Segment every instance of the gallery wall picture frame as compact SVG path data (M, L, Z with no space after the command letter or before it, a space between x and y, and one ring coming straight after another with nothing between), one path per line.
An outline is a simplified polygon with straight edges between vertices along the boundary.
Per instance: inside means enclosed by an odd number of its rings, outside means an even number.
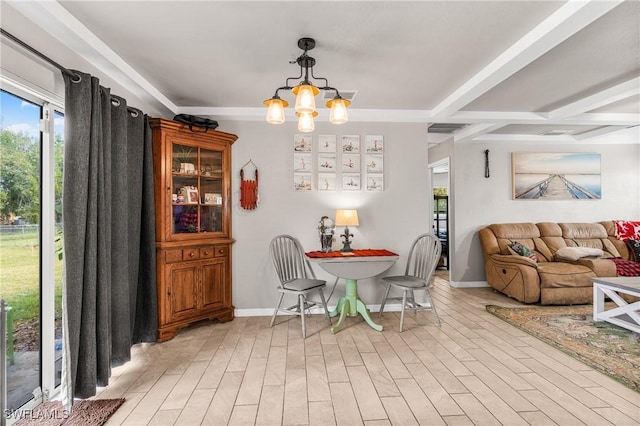
M295 152L312 152L312 136L307 134L294 134L294 145L293 147Z
M318 155L318 173L331 172L335 172L337 167L336 162L336 155L328 155Z
M318 135L318 153L331 153L335 154L337 146L337 140L336 135Z
M367 173L382 173L384 170L384 159L383 155L373 154L365 154L365 165Z
M359 173L342 173L342 191L359 191L361 188L361 177Z
M375 173L373 174L366 174L366 191L384 191L384 175Z
M383 135L365 135L365 152L367 153L382 154L384 151L384 139Z
M341 152L343 153L360 153L360 135L342 135Z
M317 182L318 191L336 191L336 173L319 173L318 176L318 184Z
M360 154L342 154L341 159L341 170L348 173L361 172L361 158Z
M311 191L312 187L311 173L294 173L294 191Z
M601 153L569 153L563 152L549 153L512 152L512 200L594 200L601 199Z
M306 172L311 173L313 168L312 161L312 153L294 153L294 172Z

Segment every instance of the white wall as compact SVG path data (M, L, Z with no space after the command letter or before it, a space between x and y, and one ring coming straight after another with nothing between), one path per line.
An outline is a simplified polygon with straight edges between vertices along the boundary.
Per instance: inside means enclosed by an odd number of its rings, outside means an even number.
M315 189L310 192L294 192L293 187L293 135L297 133L296 124L289 122L278 126L270 125L265 122L220 122L220 130L236 134L240 137L233 146L233 235L236 240L233 249L233 301L237 309L273 309L277 295L275 289L277 282L268 254L268 246L271 239L282 232L298 237L307 251L321 249L317 231L318 222L323 215L333 217L337 208L357 208L361 226L350 229L354 235L353 248L386 248L396 252L402 256L389 273L402 273L410 243L418 234L432 229L428 214L427 157L426 126L421 124L348 123L340 126L317 122L313 138L315 144L318 134L335 134L339 137L344 134L359 134L363 143L366 134L379 134L384 136L384 164L385 190L380 192L359 191L355 192L320 192ZM240 182L239 170L250 158L259 168L259 190L261 203L255 211L244 211L239 206L238 190ZM381 285L372 280L360 280L359 293L366 303L379 304ZM335 279L314 265L317 276L333 284ZM330 304L335 304L338 297L344 294L344 283L339 283ZM334 248L342 247L339 237L334 244ZM314 161L318 153L314 146Z
M455 164L452 168L453 196L456 202L453 212L455 228L452 248L454 255L451 271L452 286L485 281L483 259L477 232L482 227L493 223L512 222L589 222L618 219L638 220L640 216L640 145L636 144L553 144L529 142L509 142L463 143L455 145ZM593 152L601 154L601 172L602 198L598 200L584 200L572 201L512 200L511 189L511 152ZM484 153L486 149L490 150L491 178L484 178ZM430 150L430 161L436 161Z

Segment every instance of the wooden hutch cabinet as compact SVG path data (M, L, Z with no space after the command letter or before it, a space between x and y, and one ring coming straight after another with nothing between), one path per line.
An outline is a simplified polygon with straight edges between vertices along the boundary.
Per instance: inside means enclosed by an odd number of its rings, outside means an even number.
M238 137L232 134L194 127L192 132L188 126L174 121L154 118L149 121L152 128L156 219L157 278L159 323L159 341L165 341L173 337L180 328L204 319L216 319L225 322L233 319L231 268L231 245L234 241L231 235L231 146Z

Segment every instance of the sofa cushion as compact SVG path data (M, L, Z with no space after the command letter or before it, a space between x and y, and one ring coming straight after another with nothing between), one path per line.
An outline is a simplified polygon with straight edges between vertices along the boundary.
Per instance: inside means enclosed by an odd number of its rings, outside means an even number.
M572 247L587 247L600 249L606 252L603 257L620 257L621 255L612 242L608 238L607 232L604 226L599 223L560 223L559 225L562 230L562 235L567 246Z
M640 240L628 239L625 242L628 248L630 255L630 260L632 260L636 262L640 262Z
M539 264L537 270L540 277L540 284L541 288L576 287L591 287L592 285L590 278L596 278L596 273L586 266L575 264L560 262L546 262Z

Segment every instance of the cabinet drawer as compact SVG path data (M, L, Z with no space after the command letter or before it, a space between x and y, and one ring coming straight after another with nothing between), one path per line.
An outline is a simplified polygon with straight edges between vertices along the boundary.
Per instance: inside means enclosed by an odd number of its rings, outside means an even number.
M183 250L179 249L177 250L166 250L165 253L165 258L167 263L173 263L182 261L182 254Z
M198 248L191 248L187 249L183 249L182 252L182 257L183 261L194 260L200 259L199 258L199 252Z
M200 259L203 259L210 258L214 257L214 246L208 246L206 247L202 247L199 249L199 253Z
M215 257L227 257L229 253L228 254L229 247L226 245L218 245L220 246L215 246Z

